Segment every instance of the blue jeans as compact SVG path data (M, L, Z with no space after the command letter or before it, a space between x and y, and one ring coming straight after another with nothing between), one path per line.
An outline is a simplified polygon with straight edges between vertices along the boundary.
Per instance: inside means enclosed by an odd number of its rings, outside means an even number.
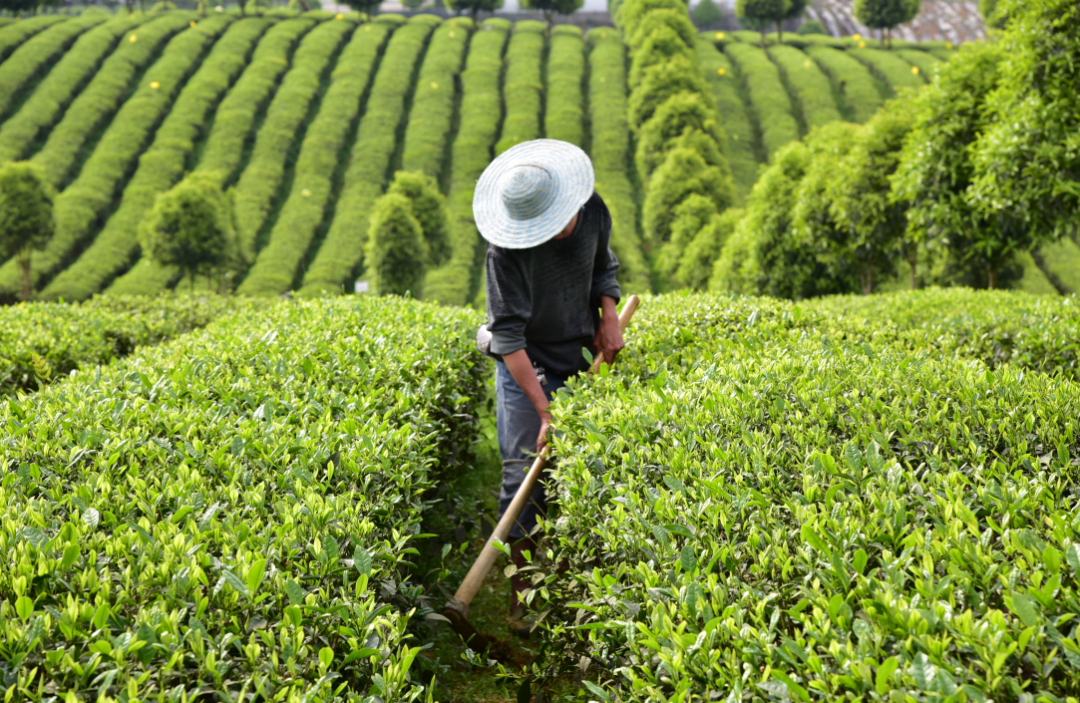
M500 361L497 365L496 382L496 413L498 440L502 461L502 486L499 499L499 518L501 519L522 483L535 458L537 440L541 425L541 419L532 403L513 377L504 363ZM529 536L537 525L537 514L544 514L547 504L545 488L542 480L534 490L530 501L526 504L511 531L510 536L516 539ZM565 380L546 372L547 383L540 386L549 400L556 391L565 385Z

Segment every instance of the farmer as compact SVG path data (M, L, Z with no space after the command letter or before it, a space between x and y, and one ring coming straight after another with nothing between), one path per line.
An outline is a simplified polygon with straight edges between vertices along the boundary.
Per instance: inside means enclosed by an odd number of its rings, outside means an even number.
M549 405L553 395L569 378L590 367L582 348L611 362L624 346L616 308L621 292L615 276L619 263L610 249L611 217L605 203L594 191L594 171L589 157L578 147L562 141L544 139L521 143L500 155L484 171L475 190L473 208L476 225L488 244L486 261L487 329L490 333L489 352L496 357L497 430L502 463L500 519L522 483L535 455L543 448L551 419ZM525 552L536 555L537 517L547 507L543 484L536 488L510 534L512 558L519 570L527 564ZM530 583L527 574L511 576L510 628L522 636L531 630L522 598Z

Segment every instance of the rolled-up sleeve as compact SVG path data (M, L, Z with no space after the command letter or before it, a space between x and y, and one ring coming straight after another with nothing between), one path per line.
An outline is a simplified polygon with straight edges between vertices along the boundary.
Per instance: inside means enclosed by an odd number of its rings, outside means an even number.
M597 245L590 296L590 306L594 308L600 307L600 297L609 296L618 301L621 297L621 290L616 277L619 266L618 259L610 248L610 243L612 224L610 213L605 204L600 200L602 211L599 238Z
M490 351L503 356L527 347L525 331L531 315L532 303L531 276L526 275L529 262L529 252L524 250L509 251L489 244L486 257L486 286L488 327L492 334Z

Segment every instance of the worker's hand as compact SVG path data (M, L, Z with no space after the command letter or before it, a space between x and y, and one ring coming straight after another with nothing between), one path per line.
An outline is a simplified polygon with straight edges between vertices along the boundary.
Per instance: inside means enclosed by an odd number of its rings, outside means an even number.
M617 315L604 315L601 319L600 325L594 340L594 344L598 355L602 354L604 363L612 364L619 353L625 346L622 333L620 329Z
M538 454L542 452L547 442L547 436L551 421L551 413L546 411L540 411L541 422L541 426L537 441L536 450Z

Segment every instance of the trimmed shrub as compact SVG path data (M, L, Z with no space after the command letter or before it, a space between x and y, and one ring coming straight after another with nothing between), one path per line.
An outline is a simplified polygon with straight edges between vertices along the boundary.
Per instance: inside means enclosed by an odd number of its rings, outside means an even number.
M28 97L19 110L0 126L0 162L19 160L27 156L33 142L56 122L76 97L83 86L100 67L106 56L116 48L119 37L142 21L126 15L111 19L80 35L72 47L57 61Z
M506 22L501 19L497 22L486 21L472 38L465 70L461 75L463 90L459 113L460 126L451 148L451 167L448 198L452 253L450 262L430 272L423 287L425 298L450 305L463 305L469 302L474 271L481 239L472 219L472 198L476 182L491 159L501 117L501 103L499 84L503 66L502 56L507 41Z
M0 28L0 62L4 60L25 42L35 35L58 23L66 22L68 18L57 15L40 15L32 17L20 19Z
M138 253L138 228L153 205L157 194L166 191L182 178L188 157L205 121L246 65L252 48L270 24L270 20L253 18L237 21L218 42L213 29L191 29L176 40L193 35L183 53L177 51L170 62L169 52L145 75L143 86L121 111L116 122L131 129L136 120L120 121L130 109L142 119L147 138L153 133L153 144L139 157L137 169L124 189L120 204L90 245L73 264L62 271L42 292L42 296L50 299L83 300L100 291L132 264ZM119 160L123 150L113 142L132 136L129 130L104 137L98 149L114 150L112 158ZM93 234L95 223L83 221L85 234ZM73 189L90 173L85 167ZM202 54L212 43L213 47L199 67ZM150 130L164 117L155 134ZM207 19L196 27L203 28L212 21ZM196 65L199 69L187 80ZM222 29L230 21L223 18Z
M646 70L658 64L664 64L676 56L683 56L692 65L696 65L696 55L691 48L694 44L687 44L679 33L666 24L661 24L654 28L649 27L647 35L640 48L632 53L629 80L629 85L632 92L637 90L644 78Z
M134 79L158 56L162 46L179 32L189 28L189 23L195 15L187 13L172 13L144 24L128 33L78 96L65 111L53 107L48 120L34 121L36 125L35 137L62 113L63 117L51 131L45 144L31 159L43 169L51 184L59 190L66 187L72 170L85 148L95 146L87 143L97 131L106 126L136 87L132 85ZM71 91L90 75L89 67L76 64L64 67L72 72L64 83ZM29 148L33 138L24 132L23 154ZM215 17L216 26L223 20Z
M328 224L328 207L335 201L335 172L345 167L343 156L349 148L347 138L359 119L360 140L366 125L374 124L361 115L379 113L373 100L394 99L386 94L386 73L407 84L411 69L409 49L415 52L422 43L427 30L423 23L412 23L396 30L385 24L362 24L342 52L332 73L330 85L313 120L307 130L294 169L291 189L271 232L270 237L237 292L247 294L277 294L293 288L302 264L321 226ZM389 137L392 150L394 137L392 131ZM405 65L399 69L391 60Z
M506 53L506 69L503 93L504 118L500 138L495 147L496 156L517 144L539 138L541 134L541 124L544 87L542 81L542 57L545 46L544 33L522 29L523 22L518 22L515 28Z
M847 53L859 60L881 79L895 92L902 88L917 88L923 86L926 81L916 67L911 65L893 52L884 50L864 48L849 49Z
M806 49L806 53L815 60L832 82L834 89L842 96L841 111L847 119L859 123L863 123L870 119L885 101L874 84L874 79L866 67L843 51L825 46L813 46Z
M353 145L328 233L303 279L302 293L339 292L362 264L364 239L369 228L370 210L385 187L397 143L397 135L404 113L408 94L413 90L414 68L422 56L434 26L431 16L419 15L394 31L379 67L359 127L358 137ZM276 288L280 293L285 279L279 277L268 287L253 280L251 290L263 292ZM290 252L288 261L294 275L302 260L292 258L292 253L305 253L297 248Z
M407 123L402 161L402 168L408 171L421 171L436 179L444 178L444 165L449 153L449 137L452 127L455 102L455 84L463 67L465 55L473 25L467 18L456 18L447 21L435 31L421 67Z
M451 254L448 213L445 198L439 190L436 182L429 176L421 172L398 171L387 190L387 194L399 194L409 199L412 215L419 224L424 238L426 255L425 266L439 266L448 261Z
M686 247L709 223L712 217L717 214L717 207L712 200L698 193L693 193L684 199L675 207L670 228L670 238L659 247L659 253L656 259L656 269L666 280L673 280Z
M799 139L800 133L791 102L776 65L769 59L765 51L757 47L731 41L725 47L725 53L737 66L749 93L750 100L759 124L766 159L771 163L773 157L780 148L790 142Z
M312 19L297 18L283 21L270 28L259 42L250 63L222 101L215 112L213 126L202 149L196 172L216 175L219 179L218 186L224 188L232 182L243 157L245 141L254 138L252 131L257 116L270 99L288 67L289 59L298 40L316 24ZM105 292L112 294L153 294L171 286L179 279L180 271L175 267L163 266L143 256L129 271L115 280Z
M665 62L654 65L647 69L642 82L629 98L629 121L632 129L636 131L650 119L660 105L676 94L684 92L703 96L709 93L707 85L702 76L702 67L680 55Z
M672 233L671 229L678 206L688 197L694 194L704 195L711 202L719 213L731 205L733 197L730 179L718 169L707 165L698 152L685 148L677 148L672 150L650 180L649 189L643 208L643 223L647 239L656 247L669 240Z
M580 147L585 147L583 98L585 66L584 42L580 28L568 25L559 25L552 34L547 67L547 90L544 117L544 134L546 138L566 141Z
M714 265L719 258L725 244L732 234L744 213L742 209L730 208L721 214L712 216L705 227L700 229L684 250L674 275L674 280L678 285L697 290L707 289Z
M604 28L590 30L587 38L589 46L589 98L590 154L594 167L597 192L604 200L612 216L611 248L621 263L617 276L624 291L637 293L651 290L649 271L642 249L638 220L637 194L628 174L632 167L630 155L630 136L627 114L625 47L617 32Z
M686 46L693 46L697 33L693 24L687 16L686 8L680 2L680 7L667 9L666 8L654 9L643 17L648 17L632 34L628 33L626 37L629 53L633 55L642 49L651 35L658 27L665 26L674 31L682 40Z
M26 162L18 162L0 165L0 259L13 259L21 270L21 297L24 302L31 297L30 272L33 251L41 249L54 234L53 202L55 193L38 168Z
M718 51L712 42L703 38L697 43L700 66L710 85L722 126L728 139L725 153L728 160L735 189L735 203L740 204L744 202L757 178L759 159L754 131L749 114L749 107L741 94L739 78L734 66L726 56Z
M100 225L98 220L109 211L116 193L123 187L131 169L136 166L140 153L162 119L166 115L187 79L202 61L208 48L233 21L232 17L213 17L177 35L143 77L134 95L124 103L74 182L57 197L55 202L56 232L46 249L39 255L33 273L35 287L39 287L65 265L94 234ZM81 266L74 271L67 269L64 278L77 281L72 289L80 295L69 295L66 299L84 299L94 292L103 281L98 278L82 281L78 277L91 271ZM0 268L0 298L9 299L18 288L16 271L6 265ZM51 296L50 287L45 286L42 296Z
M641 128L637 143L636 160L637 170L644 180L648 180L672 149L682 147L696 150L706 164L720 169L726 178L730 179L727 163L718 148L726 143L726 135L720 127L715 109L708 99L701 94L685 92L670 97Z
M274 205L275 198L284 197L281 191L291 151L296 148L298 137L333 58L341 45L355 29L356 25L351 22L332 21L322 23L306 34L293 56L292 64L276 91L257 134L251 156L235 187L234 205L237 219L239 240L246 259L254 262L257 251L259 234L266 224Z
M3 64L3 69L0 73L0 121L7 116L14 106L19 92L38 76L44 67L51 64L57 56L66 51L80 35L102 22L105 18L99 16L81 17L57 24L39 33L21 44Z
M616 8L611 8L616 25L620 28L626 37L633 38L641 27L649 25L645 18L657 11L669 10L686 14L687 6L682 0L635 0L628 3L622 3Z
M368 273L373 283L374 290L381 295L409 295L419 298L429 255L420 223L413 215L411 201L403 195L396 193L387 193L377 199L371 213L371 226L368 233L365 255Z
M777 45L768 49L768 53L780 69L802 117L802 123L807 131L813 128L842 118L833 95L832 87L829 80L814 61L801 51L792 47Z

